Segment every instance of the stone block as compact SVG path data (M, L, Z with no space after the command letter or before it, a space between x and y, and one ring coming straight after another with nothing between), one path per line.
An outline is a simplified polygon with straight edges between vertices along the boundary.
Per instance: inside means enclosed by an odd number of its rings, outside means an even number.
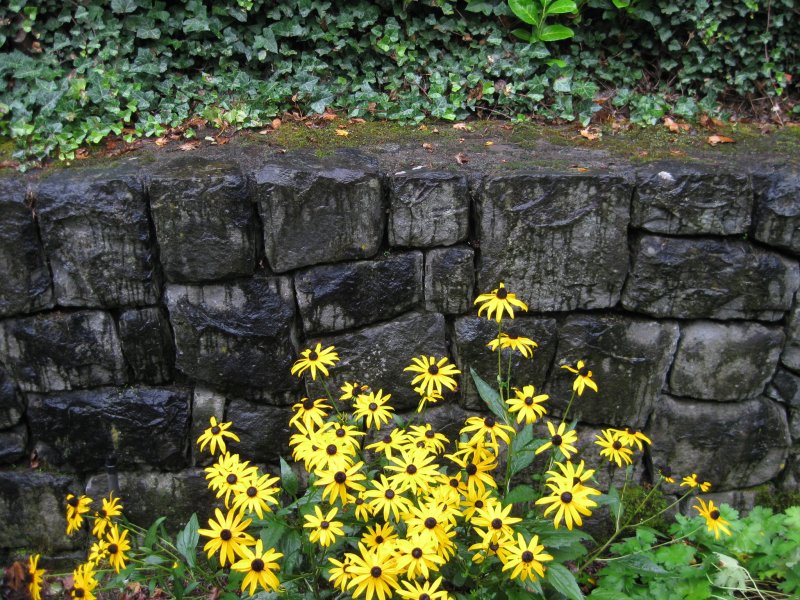
M582 359L593 373L592 379L598 386L598 393L586 388L581 396L575 396L568 416L570 420L577 418L583 423L642 429L646 424L654 403L662 391L678 343L679 329L676 323L640 319L617 315L571 315L559 326L556 364L574 366ZM575 375L565 369L554 368L547 389L550 394L555 412L561 414L571 398Z
M235 162L217 161L194 157L183 157L162 165L152 173L149 188L152 215L160 249L161 264L168 280L174 282L201 282L254 274L255 269L256 241L258 234L256 211L248 195L247 180Z
M622 293L622 305L629 310L658 317L729 319L778 320L791 306L794 293L800 283L800 274L797 263L778 254L752 245L745 241L733 239L698 239L674 238L646 235L637 239L634 244L632 269Z
M796 372L800 372L800 304L796 300L794 305L788 316L786 331L787 337L786 342L781 357L782 364Z
M277 464L280 456L288 460L291 455L288 443L290 434L289 421L294 413L291 408L270 406L237 399L232 399L228 408L226 420L233 422L232 429L240 438L240 443L233 443L231 451L239 454L241 458L257 463Z
M681 339L676 353L669 380L669 390L672 395L710 400L740 400L762 395L776 368L785 336L781 329L748 322L726 323L700 321L683 325L681 329Z
M465 239L469 228L469 197L466 177L462 174L456 173L421 170L401 175L396 175L392 178L390 191L389 242L392 246L430 247L440 245L446 246L454 244Z
M754 177L755 203L753 234L755 239L770 245L800 255L800 176L796 173L777 173L772 175Z
M0 464L12 464L26 458L28 435L27 428L24 423L12 428L0 431Z
M454 350L458 366L461 371L460 382L462 402L467 409L486 412L488 408L478 394L469 370L473 367L480 377L496 388L498 363L496 354L486 345L498 335L498 327L495 321L490 321L484 318L467 316L456 319L454 325ZM503 323L503 332L529 338L539 344L532 359L523 358L520 353L515 351L503 350L505 365L510 356L512 363L512 386L521 388L527 385L534 385L538 393L543 392L546 376L554 358L557 323L555 319L522 316L511 320L506 319Z
M682 235L699 235L703 234L732 235L746 233L750 225L753 200L753 190L749 176L743 173L699 171L687 166L660 164L638 173L632 204L631 224L654 233Z
M4 281L0 289L0 317L29 312L52 307L54 302L50 274L32 210L27 201L27 185L22 179L2 178L0 182L0 280Z
M51 552L80 546L82 541L79 537L71 538L66 535L65 498L68 493L80 494L82 489L76 480L68 476L29 470L0 471L0 523L4 523L0 530L0 548L29 548L46 555Z
M376 253L383 239L385 207L381 192L381 184L374 159L353 152L336 154L332 159L322 160L294 155L262 167L252 173L253 191L264 226L264 243L267 260L274 271L281 272L321 263L368 258Z
M298 306L306 334L311 335L356 327L392 318L417 307L423 299L423 255L419 250L391 255L378 260L350 262L312 267L295 275L295 286Z
M76 470L81 473L89 473L103 469L108 456L115 455L119 469L137 468L145 465L164 470L175 470L187 466L186 448L189 429L189 390L180 388L129 387L125 388L103 388L47 394L28 394L28 419L32 441L42 460L53 467Z
M13 383L7 376L4 370L0 367L0 429L6 429L12 427L20 422L25 411L25 405L22 397L17 393Z
M473 249L467 246L455 246L446 248L437 248L427 251L425 255L425 277L424 282L426 310L446 314L462 314L470 311L473 305L475 280L474 253Z
M164 384L171 381L175 358L175 351L169 322L162 309L155 307L125 310L118 317L119 332L123 353L132 370L135 382L156 385Z
M210 425L210 420L212 416L216 418L218 422L224 422L226 401L225 396L205 387L197 386L193 390L192 417L190 435L190 446L194 460L192 464L205 466L214 462L214 458L211 454L208 444L201 453L197 440ZM230 451L237 453L235 440L230 442L226 437L226 444L229 449L234 446Z
M677 482L666 490L677 491L680 478L695 472L702 480L712 482L714 492L755 486L770 480L780 473L786 460L790 441L785 411L780 405L764 397L729 403L680 400L663 394L656 405L647 433L652 440L651 453L656 467L668 466Z
M136 171L129 168L113 169L100 168L96 169L66 169L57 171L40 183L36 191L36 207L44 246L51 267L56 301L59 306L102 307L136 306L157 303L160 293L155 245L152 239L143 184Z
M766 395L772 399L794 408L800 409L800 377L787 369L783 368L779 366L766 390Z
M501 281L534 311L560 311L593 308L607 308L617 304L628 268L628 252L627 231L632 187L623 178L611 175L564 175L522 173L488 178L483 185L478 195L478 224L481 252L478 268L478 289L483 292L495 289Z
M291 377L290 369L296 354L291 342L295 312L291 280L287 277L268 277L258 276L251 279L196 286L168 285L165 294L176 345L176 368L192 379L206 383L218 390L256 391L265 388L277 391L297 388Z
M39 392L87 388L104 385L121 385L127 383L127 371L114 320L107 312L85 311L44 313L29 317L0 321L0 360L20 390Z
M324 347L334 345L341 359L333 368L327 384L335 398L341 395L340 386L345 382L361 382L370 386L373 391L382 390L393 395L389 403L398 412L417 408L419 397L410 384L415 374L402 370L412 364L411 358L423 355L440 358L448 355L444 317L439 314L410 313L391 321L351 331L346 334L312 339L307 342L307 347L312 347L319 341ZM322 386L307 380L307 395L312 398L325 396ZM445 389L445 400L452 401L455 395ZM458 375L455 379L463 386L464 375Z

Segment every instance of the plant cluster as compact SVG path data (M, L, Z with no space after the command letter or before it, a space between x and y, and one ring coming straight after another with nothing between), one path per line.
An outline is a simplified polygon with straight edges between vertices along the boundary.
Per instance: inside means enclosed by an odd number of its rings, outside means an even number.
M126 140L160 135L195 118L219 127L261 127L283 112L322 113L328 108L355 118L374 118L418 122L426 118L453 120L471 116L578 120L585 124L603 106L628 113L634 122L654 122L667 114L688 118L718 111L718 100L730 94L756 103L768 101L779 111L780 103L798 92L791 73L798 61L799 22L793 0L726 2L719 0L582 0L409 0L405 1L241 0L219 3L208 0L129 0L62 2L55 0L9 0L0 9L0 135L14 139L18 159L73 158L77 148L119 135Z
M611 484L606 494L595 487L595 472L578 453L576 423L567 421L572 401L587 391L598 392L598 384L585 361L561 367L574 376L572 396L560 419L549 416L549 397L530 384L513 386L511 364L515 352L531 360L538 345L533 339L503 331L503 320L528 307L502 284L477 298L478 314L498 323L497 336L486 344L498 359L497 387L470 373L489 413L467 418L456 439L450 439L424 420L414 422L395 413L389 393L362 382L346 381L337 395L331 394L327 379L339 360L337 349L319 344L303 350L291 370L295 376L321 382L326 396L300 399L292 408L290 448L304 471L304 489L296 472L282 458L280 478L265 472L228 448L240 440L231 423L213 418L196 443L217 459L204 473L219 504L204 528L194 514L173 544L159 519L146 531L124 520L121 502L111 493L91 518L91 498L69 494L66 500L68 534L80 531L89 516L92 536L86 560L74 570L66 587L71 598L96 599L100 590L138 586L154 598L166 593L178 599L206 595L228 599L239 597L329 598L434 600L481 599L514 600L533 597L600 598L727 598L769 588L771 597L786 597L800 590L800 507L778 514L759 508L743 520L730 508L696 496L695 517L677 516L668 533L652 528L682 501L712 486L693 472L679 482L688 491L668 505L659 494L660 485L676 481L664 470L646 491L631 484L633 456L651 443L645 434L628 428L603 430L593 442L610 471L625 471L621 490ZM410 358L410 383L419 396L418 414L444 400L443 393L456 388L460 370L445 357L423 356ZM606 508L614 530L601 544L577 528L600 507ZM37 554L29 558L27 584L32 599L41 600L44 577ZM538 455L546 461L541 472L531 468ZM544 422L547 437L535 437ZM201 541L205 557L197 557Z

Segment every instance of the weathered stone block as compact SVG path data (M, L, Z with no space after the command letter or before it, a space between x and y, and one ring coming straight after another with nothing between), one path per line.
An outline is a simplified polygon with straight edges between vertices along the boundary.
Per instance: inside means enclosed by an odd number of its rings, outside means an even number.
M123 353L134 374L134 382L156 385L171 381L175 357L175 351L168 319L161 309L157 307L127 310L122 312L119 317L119 332Z
M393 246L404 246L427 247L439 245L452 245L466 238L469 226L469 198L466 178L463 174L422 170L406 174L394 176L391 183L389 229L389 243Z
M659 317L777 320L790 308L793 295L800 282L800 274L797 263L787 259L779 254L758 248L744 241L728 239L686 239L645 235L635 241L633 267L622 294L622 304L626 309Z
M771 398L787 405L791 407L800 408L800 377L790 371L779 366L766 390L766 395Z
M193 379L207 383L216 389L245 391L258 389L285 390L295 388L296 384L291 378L290 369L296 354L291 342L295 309L291 280L286 277L268 277L258 276L251 279L230 282L222 284L197 286L167 285L166 300L175 337L177 369Z
M0 360L5 366L8 374L22 391L51 391L93 387L103 385L121 385L127 382L127 371L113 318L108 313L97 311L78 311L74 312L52 312L19 319L10 319L0 322Z
M425 257L425 302L426 310L446 314L462 314L471 310L473 301L475 280L474 257L474 252L472 248L465 246L456 246L448 248L438 248L427 251Z
M133 468L145 465L166 470L174 470L187 466L186 448L189 429L189 389L130 387L126 388L103 388L47 394L28 394L28 418L32 440L41 458L52 466L76 470L82 473L103 470L107 457L113 454L120 469Z
M7 429L17 424L21 420L25 410L23 398L16 392L13 382L7 376L4 370L0 367L0 429Z
M380 389L393 395L388 403L398 411L416 408L419 402L419 395L411 388L412 372L403 372L404 368L412 364L411 358L423 355L440 358L448 355L444 317L439 314L427 314L411 313L388 322L360 329L341 335L309 340L308 347L312 347L319 341L325 346L334 345L341 359L331 371L328 387L337 399L340 394L339 389L344 382L363 382L376 392ZM324 397L324 391L318 383L308 382L308 397ZM455 395L445 390L445 400L452 400ZM463 386L464 375L458 375L455 379Z
M757 397L763 393L775 370L784 340L784 335L781 329L754 323L722 323L702 321L682 325L681 336L669 380L669 390L672 395L711 400L738 400Z
M295 285L297 300L305 331L309 335L340 330L364 325L396 316L415 308L423 299L423 256L421 252L411 251L372 261L361 261L313 267L295 275Z
M753 234L756 239L772 246L790 251L795 254L800 254L800 175L796 174L780 173L775 175L754 177L755 199L755 210L753 228Z
M230 402L226 418L233 423L231 430L237 434L241 441L232 445L232 452L240 454L241 458L260 463L277 464L280 457L289 458L291 454L288 444L290 434L289 421L294 413L291 408L270 406L235 399Z
M786 329L787 337L781 358L781 362L787 367L797 372L800 372L800 303L796 302L789 314L787 327Z
M68 493L80 493L82 488L78 488L78 482L71 477L35 471L0 471L0 523L4 523L0 530L0 548L30 548L46 554L52 551L72 548L82 544L80 539L66 537L65 498Z
M753 192L750 178L744 173L705 172L683 166L661 164L638 173L632 204L631 225L656 233L687 235L709 234L728 235L745 233L749 229L753 202Z
M197 386L193 392L192 417L190 435L191 447L194 465L209 465L216 459L210 454L208 443L202 452L196 442L206 429L210 427L210 420L213 415L219 423L225 421L225 415L226 397L205 387ZM235 442L227 443L230 438L226 438L226 447L236 446ZM235 453L237 449L230 450Z
M559 175L523 173L490 178L485 182L479 194L478 215L481 249L478 276L479 291L490 291L502 281L535 311L553 311L609 307L617 304L628 267L627 233L631 187L622 177L608 175Z
M27 202L27 186L23 180L2 178L0 182L0 280L4 281L0 289L0 316L6 316L53 307L53 295L50 275L32 211Z
M487 407L478 394L470 373L470 368L474 368L480 377L496 388L497 372L497 355L486 345L497 336L498 330L496 322L482 318L469 316L456 319L454 326L455 342L454 349L458 366L462 373L460 377L460 387L464 406L472 410L488 411ZM515 351L503 350L505 365L507 357L511 356L513 380L511 385L520 388L526 385L534 385L538 392L543 390L546 376L555 354L555 344L557 325L556 319L524 317L504 321L503 329L505 333L530 338L538 344L532 359L523 358L520 353Z
M111 307L151 304L158 302L160 291L156 268L155 245L151 237L143 184L136 172L128 168L115 170L99 169L60 170L40 183L36 192L36 208L42 232L42 238L52 271L56 302L62 306L88 306Z
M664 395L658 401L647 433L652 440L651 453L656 467L668 466L673 474L683 476L696 472L701 479L712 483L714 492L754 486L770 480L780 472L786 459L790 441L785 411L781 406L766 398L757 398L734 403L723 403L680 400Z
M664 386L668 371L678 343L679 331L677 324L639 319L616 315L597 316L591 315L574 315L567 318L558 330L557 364L575 366L578 360L583 360L592 372L599 389L598 393L586 388L581 396L575 396L568 419L578 418L581 422L639 429L644 427L655 403ZM547 389L558 414L565 410L571 396L575 375L564 369L558 368L553 370Z
M358 153L339 153L327 162L294 156L289 159L264 166L253 173L253 192L264 226L264 240L266 257L272 269L280 272L321 263L372 257L377 251L383 238L384 222L384 204L381 193L381 185L374 160Z
M215 507L222 507L222 503L216 499L214 493L208 489L204 471L200 469L189 469L173 473L131 471L118 473L119 491L124 507L124 515L132 522L147 529L158 517L166 517L164 525L168 532L176 532L182 530L193 513L197 513L201 527L205 527L209 518L213 516ZM103 473L91 477L87 484L86 494L98 500L109 495L107 476Z
M257 228L256 210L248 196L247 181L237 165L231 162L184 157L160 166L152 176L149 186L152 214L161 253L160 257L167 280L177 282L199 282L253 274L255 268Z
M0 464L11 464L25 458L28 438L28 433L25 424L21 424L13 428L0 431Z

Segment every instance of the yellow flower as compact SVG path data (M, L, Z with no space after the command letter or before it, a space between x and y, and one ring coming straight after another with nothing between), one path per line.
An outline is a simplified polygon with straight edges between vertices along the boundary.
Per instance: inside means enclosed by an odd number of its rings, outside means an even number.
M469 460L467 459L468 453L461 452L445 456L456 464L463 468L467 476L467 489L469 494L483 494L487 487L497 488L497 484L490 472L497 468L498 464L494 455L490 453L485 454L479 451L477 452L471 452L472 456Z
M402 489L389 480L385 475L381 474L378 480L372 479L371 484L374 489L364 492L363 497L368 501L374 516L382 511L384 520L388 521L390 514L394 516L395 521L399 521L401 514L407 512L412 505L411 501L402 495Z
M322 409L330 409L331 405L325 404L326 398L319 398L314 400L307 398L303 398L300 402L293 405L292 408L296 412L289 421L290 426L302 422L303 426L308 430L312 430L313 426L322 427L325 419L329 414Z
M108 556L108 542L102 539L101 539L94 542L91 546L88 555L88 562L96 567L103 560Z
M622 444L615 430L611 429L606 429L601 432L603 436L597 435L595 443L603 448L599 454L608 458L610 462L615 462L618 467L622 467L623 463L628 464L632 464L632 450Z
M366 450L371 450L375 452L383 452L386 458L393 458L393 452L402 450L407 445L407 433L402 429L396 428L380 437L377 442L366 446Z
M218 423L215 416L210 416L210 426L198 437L197 442L200 446L202 452L208 443L211 455L215 455L218 446L221 454L226 452L226 445L225 438L228 437L235 441L239 442L240 440L236 434L227 430L232 426L232 422Z
M279 569L277 559L283 557L283 553L277 552L272 548L263 552L263 541L258 539L253 550L243 546L240 549L241 559L230 566L236 572L246 573L241 586L242 592L249 586L249 596L253 595L258 585L268 592L275 591L279 588L280 584L275 572Z
M227 561L232 563L237 556L243 556L243 547L255 545L255 539L245 531L251 523L251 519L242 520L242 512L232 509L225 516L220 509L216 507L215 512L217 520L209 519L209 529L199 529L199 534L210 538L203 548L208 554L208 559L219 550L220 565L224 567Z
M410 489L415 495L419 491L428 492L438 473L438 466L434 463L435 457L423 449L402 449L400 455L389 459L391 464L386 466L385 470L396 472L388 479L401 490Z
M477 511L486 507L492 499L490 491L484 490L473 489L468 491L467 495L461 504L465 520L470 521Z
M682 479L681 487L685 486L689 486L690 488L699 487L702 492L705 493L711 489L711 483L706 481L701 483L696 473L693 473L689 476L687 476Z
M358 382L345 382L340 388L344 393L338 399L343 401L355 398L360 394L369 392L369 386Z
M528 579L535 582L537 574L542 579L544 576L544 566L542 563L553 560L552 556L544 552L544 546L539 544L539 540L537 535L533 535L530 542L526 543L521 533L517 533L517 543L511 547L507 558L504 562L503 571L512 570L511 575L511 579L519 578L523 582Z
M417 534L397 542L396 552L399 570L404 573L408 579L412 580L419 576L429 579L431 571L437 571L446 561L436 552L437 544L427 537Z
M412 357L412 364L405 368L404 371L410 371L420 373L412 380L411 385L415 386L419 383L419 388L414 388L418 393L422 394L424 389L425 395L430 395L434 390L441 395L443 386L454 392L458 384L452 376L462 373L453 365L448 363L448 358L444 357L438 360L432 356Z
M342 592L346 591L348 585L353 575L350 572L351 562L349 558L346 556L342 562L329 556L329 562L334 566L329 568L329 580L334 587Z
M575 430L565 431L566 427L566 423L562 421L556 430L551 421L547 421L547 426L551 437L549 441L541 445L535 450L536 456L551 447L558 450L566 459L570 458L572 454L577 452L576 444L577 442L577 434Z
M381 548L374 551L368 549L363 544L359 542L359 554L347 553L351 563L349 570L353 577L348 584L348 588L351 592L353 598L359 598L362 594L366 594L366 600L372 600L373 596L377 596L379 600L390 599L399 586L397 579L399 571L396 561L389 549Z
M438 553L443 556L443 549L449 547L451 543L450 539L454 534L453 528L457 518L461 513L458 509L451 506L443 506L438 502L429 500L420 502L419 506L413 507L405 517L408 535L412 536L418 534L436 544Z
M338 521L333 520L339 510L334 506L325 517L317 504L314 508L316 515L305 515L304 518L307 522L302 526L305 528L310 528L314 530L309 533L309 540L313 543L319 543L323 548L335 543L337 535L344 536L343 523Z
M96 600L96 596L93 593L94 589L98 586L98 582L95 576L93 565L85 563L78 566L73 572L73 585L70 591L71 598L79 598L83 600Z
M491 416L485 417L470 417L465 421L465 425L460 431L461 434L475 432L470 440L472 444L486 441L487 435L492 446L497 446L497 438L502 439L507 445L511 445L511 439L508 433L514 433L513 427L501 424L495 417Z
M426 393L425 386L412 388L420 395L420 400L417 409L418 414L422 412L426 403L435 404L444 399L443 398L442 394L433 389L430 393Z
M573 384L573 391L581 396L585 388L588 387L597 392L598 388L595 382L591 379L593 375L592 371L587 368L583 360L579 360L575 368L568 365L562 365L561 368L565 369L577 375Z
M367 532L362 535L361 541L369 548L374 551L384 547L390 550L394 550L394 545L398 538L398 536L391 524L376 524L374 528L367 525Z
M500 323L502 319L504 312L507 312L510 318L514 318L514 306L522 310L527 312L528 308L526 304L516 298L515 293L509 293L505 288L504 283L501 282L498 288L489 293L481 294L475 299L474 304L481 304L478 313L479 317L485 310L487 319L491 320L494 313L496 322Z
M432 453L442 453L445 449L445 445L449 443L448 438L443 434L435 432L430 424L422 425L411 425L408 437L408 444L413 445L418 448L423 448Z
M388 423L392 417L391 413L395 409L385 403L391 398L391 394L383 395L382 389L376 393L362 394L358 396L354 403L354 410L353 415L356 419L364 417L366 421L366 427L372 427L374 422L375 429L380 430L382 424Z
M233 490L234 494L231 507L247 512L254 512L262 519L264 511L271 512L270 504L278 504L276 497L280 492L280 488L276 484L281 480L277 477L266 474L260 476L256 473L251 478L238 481L234 486Z
M411 581L403 581L402 584L406 589L398 589L397 592L400 597L407 600L418 600L422 599L429 600L449 600L450 598L446 590L438 590L442 582L442 577L439 577L436 581L432 583L428 581L421 582Z
M365 500L364 495L367 492L363 492L356 497L348 496L348 502L352 502L355 506L354 513L357 520L368 522L373 515L373 510L371 505Z
M253 466L249 466L249 461L240 461L238 454L231 455L227 453L220 456L215 464L205 469L206 475L206 479L209 480L208 487L217 492L216 497L219 498L224 496L224 503L228 508L230 495L235 491L237 485L243 481L249 481L257 475L257 467Z
M113 524L110 528L106 537L107 544L106 549L108 553L109 563L117 573L125 567L125 563L126 557L124 553L132 548L127 538L128 530L124 529L120 532L116 524Z
M487 529L485 533L481 533L481 537L485 540L500 540L501 538L513 536L513 530L511 526L521 521L521 518L509 516L514 505L510 504L504 507L499 502L492 503L477 511L477 515L472 518L471 523L474 527Z
M534 385L527 385L521 390L514 388L515 397L507 399L506 402L509 406L509 412L512 413L518 412L517 419L517 423L531 424L535 422L547 412L542 403L549 399L549 395L545 394L536 395Z
M641 432L633 430L629 427L627 427L623 430L615 430L617 437L622 443L624 445L632 448L635 445L642 452L644 448L643 443L649 444L653 443L646 435Z
M504 538L501 540L493 540L490 536L470 546L469 551L477 552L472 558L472 562L478 564L482 563L487 558L493 556L497 556L502 562L506 561L509 555L509 549L506 547L513 544L513 538Z
M366 476L358 471L363 467L364 463L360 461L347 470L329 471L322 471L319 475L319 479L313 483L318 486L325 486L322 496L323 501L327 498L332 505L338 497L341 501L343 506L347 504L348 495L350 490L364 491L365 487L358 482L366 479Z
M41 600L41 590L45 569L38 569L38 562L40 558L39 554L34 555L29 555L29 561L28 570L26 575L27 587L30 597L34 600Z
M544 516L555 510L554 527L558 528L563 519L570 531L574 523L581 527L582 523L581 515L590 516L592 512L588 509L598 505L588 495L600 495L599 491L592 488L580 487L560 488L551 484L547 484L554 493L536 500L535 504L551 504L544 510Z
M335 351L335 347L331 346L323 349L319 342L314 349L306 349L301 352L301 358L296 361L291 369L291 374L301 376L306 369L311 371L312 380L316 380L317 370L326 376L330 374L326 366L332 366L339 360L339 356Z
M715 506L713 500L709 500L708 505L700 498L696 498L700 502L700 506L694 505L693 508L699 512L700 516L704 517L706 521L706 525L709 531L714 533L715 539L719 539L721 531L727 535L731 535L730 529L728 528L729 522L722 517L719 511Z
M93 526L92 533L95 537L100 538L105 534L106 529L110 526L112 517L116 517L122 515L122 506L118 498L114 498L112 493L109 493L108 499L102 498L102 506L100 510L95 513L95 520Z
M548 477L547 482L552 484L560 488L569 488L580 489L586 481L592 477L595 471L594 469L585 469L585 464L583 460L577 466L570 461L553 463L557 466L561 473L551 470L547 472Z
M538 347L538 344L530 338L524 337L511 333L500 333L497 338L490 341L487 345L492 351L499 349L509 349L518 351L526 358L532 358L534 349Z
M83 515L89 512L89 507L92 501L89 497L82 495L79 498L72 494L68 494L66 498L66 513L67 527L66 532L68 536L80 529L83 523Z

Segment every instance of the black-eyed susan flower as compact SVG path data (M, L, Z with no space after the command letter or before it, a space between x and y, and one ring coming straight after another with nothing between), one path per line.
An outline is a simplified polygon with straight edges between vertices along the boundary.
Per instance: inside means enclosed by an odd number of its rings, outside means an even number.
M529 579L534 582L538 577L543 579L545 567L543 563L553 560L553 556L546 553L543 545L539 544L539 539L537 535L533 535L530 542L526 542L522 534L518 532L516 544L509 547L507 556L503 566L503 571L511 571L511 579L519 578L523 582Z
M317 343L315 349L306 349L301 352L301 357L293 364L290 374L300 376L307 370L311 372L312 380L316 380L318 370L325 376L329 376L328 366L332 366L339 360L339 356L335 351L335 347L331 346L323 349L321 343Z
M352 594L353 598L358 598L365 594L366 600L372 600L374 595L380 600L390 599L399 586L397 578L399 571L396 561L391 551L385 548L380 548L376 550L371 550L359 542L359 554L347 553L351 563L349 570L352 574L348 587Z
M120 531L117 525L113 524L110 528L106 536L108 559L111 566L117 573L124 568L127 557L125 553L131 548L130 543L127 538L128 534L128 529L123 529Z
M373 479L371 485L373 489L363 492L363 497L368 503L372 510L373 516L382 512L384 520L388 522L390 514L394 516L395 521L399 521L400 515L408 511L412 505L411 501L403 495L403 491L399 485L391 481L382 473L377 480Z
M412 508L406 516L405 521L408 527L407 531L409 536L418 534L436 544L438 553L445 558L442 552L443 548L450 547L451 539L455 532L453 531L457 518L461 513L457 508L450 506L444 506L434 500L420 501L418 506Z
M595 473L595 469L585 469L585 464L582 459L581 462L577 465L570 461L563 462L555 462L554 465L559 471L550 470L545 473L549 476L547 482L552 484L557 487L566 489L571 487L574 489L580 489Z
M110 526L112 517L119 517L122 513L122 506L119 499L114 497L112 493L109 493L109 498L102 498L102 506L95 514L92 533L95 537L100 538L104 536L106 529Z
M342 592L345 592L352 577L352 573L350 571L351 563L350 558L346 557L341 561L330 556L328 560L332 565L328 570L328 578L333 587Z
M692 475L686 476L682 479L681 487L686 486L693 488L697 487L704 493L710 490L711 486L710 482L700 482L697 474L695 473L690 474Z
M544 511L544 517L555 510L554 521L554 527L558 528L562 520L566 523L567 528L571 530L574 524L581 526L582 522L581 515L591 516L591 508L598 505L588 496L592 495L600 495L599 491L588 487L572 488L560 488L548 485L553 493L536 500L535 504L550 504Z
M401 490L409 489L415 494L429 491L437 475L438 466L435 462L435 456L422 449L402 449L400 455L391 457L390 464L384 468L388 471L395 472L388 479Z
M225 453L227 449L225 438L229 438L234 441L239 442L240 440L238 436L229 430L233 422L228 422L222 423L218 422L215 416L210 416L210 426L198 437L197 442L200 446L200 451L204 450L206 445L209 444L209 450L213 457L216 453L218 447L221 454Z
M263 541L258 539L253 550L245 546L240 547L240 555L241 559L232 564L231 568L235 571L246 574L241 585L242 592L249 587L249 595L252 596L259 585L267 592L275 591L280 587L280 583L275 573L280 569L276 561L284 555L273 548L263 551Z
M449 442L448 438L442 433L435 432L430 424L424 424L422 425L411 425L408 437L408 443L418 448L423 448L432 453L438 454L444 451L446 446Z
M573 391L581 396L585 388L587 387L597 392L598 388L596 384L592 379L593 374L591 370L589 370L583 360L579 360L576 366L562 365L561 368L565 369L576 375L576 377L573 383Z
M397 594L402 598L406 600L449 600L450 597L446 590L438 590L442 582L442 577L438 577L434 582L425 581L421 582L413 581L402 581L403 588L397 590Z
M507 291L504 285L501 281L498 288L493 290L489 293L480 294L473 303L481 305L478 311L478 317L485 311L487 319L491 320L494 316L496 322L500 323L506 311L510 318L514 319L514 306L527 312L528 308L525 303L517 299L515 294Z
M382 453L388 458L392 458L395 453L403 449L407 444L407 433L402 428L395 428L392 431L385 433L377 439L377 441L366 446L366 449L378 453Z
M536 394L535 389L533 385L525 385L521 390L513 387L514 397L506 400L509 407L508 409L510 413L517 413L517 423L532 424L545 415L547 411L543 403L549 399L549 395L545 394Z
M611 429L606 429L601 431L601 435L596 435L597 441L594 442L601 447L600 455L606 457L611 462L616 463L618 467L622 467L623 463L628 464L632 464L632 450L622 444L615 430Z
M491 415L486 417L470 417L466 419L465 424L460 431L461 434L473 433L470 442L472 443L487 442L497 448L498 438L503 440L509 446L511 442L510 434L514 433L513 427L504 425Z
M66 515L67 525L66 534L70 535L80 529L83 523L83 515L89 512L89 508L92 502L91 498L84 495L78 497L73 494L68 494L66 498Z
M437 544L426 536L418 534L396 542L396 553L399 569L410 581L420 576L429 579L431 571L439 571L440 567L445 564L445 560L436 552Z
M377 393L371 392L368 394L359 395L354 402L354 409L353 416L356 418L365 418L365 423L368 428L374 426L376 430L380 430L382 425L388 423L391 419L394 408L387 404L388 400L391 398L391 394L384 395L381 388Z
M490 453L486 454L478 452L473 452L469 453L458 453L445 456L456 464L463 468L466 475L466 481L467 489L469 494L483 494L487 487L497 488L497 484L491 473L498 466L495 455Z
M38 569L38 562L40 558L39 554L29 555L29 562L25 578L28 592L32 600L41 600L41 592L45 569Z
M404 370L419 373L418 375L413 378L411 383L412 387L419 385L416 389L421 395L423 390L426 395L430 395L434 391L441 394L443 386L452 391L456 390L457 384L453 376L462 373L452 364L448 364L448 358L444 357L438 360L433 356L412 357L412 365L407 366Z
M208 521L209 529L198 529L199 534L210 539L204 546L209 558L219 551L220 565L224 567L228 562L233 563L236 557L243 555L243 548L254 545L256 540L245 531L251 523L251 519L243 519L243 514L239 511L231 508L225 516L220 509L215 508L216 520L212 518Z
M88 554L88 562L96 567L101 562L107 558L108 554L108 542L104 539L99 539L91 544Z
M232 507L250 513L256 513L259 518L263 518L263 513L272 511L270 504L278 505L276 496L280 493L280 489L277 485L281 479L268 474L260 475L256 474L250 478L238 481L233 489Z
M535 451L536 456L550 448L557 450L565 459L569 459L572 455L578 451L575 445L577 442L577 434L575 430L566 430L566 423L562 421L556 428L551 421L547 421L547 425L550 436L550 440L539 446Z
M493 502L478 511L471 521L472 526L485 530L479 534L484 540L488 539L499 540L504 537L511 537L513 533L512 525L518 523L523 519L516 517L509 516L514 505L510 504L504 507L498 502Z
M334 520L339 508L333 507L327 514L323 514L318 505L314 505L315 515L310 514L303 516L306 522L302 527L313 529L309 534L309 540L313 543L318 543L323 547L327 547L336 542L336 536L344 536L343 523Z
M356 398L358 395L369 392L369 386L358 382L345 382L340 388L343 392L338 399L344 401Z
M659 467L658 472L659 476L667 483L675 483L675 480L672 474L671 470L668 466L664 466L660 468Z
M442 394L433 389L430 393L426 393L426 389L423 387L414 387L414 391L420 395L420 400L418 404L417 411L419 414L423 411L426 404L435 404L444 399L443 398Z
M536 342L529 338L512 333L500 333L496 338L490 341L487 345L493 352L499 349L509 349L513 351L518 351L524 358L532 358L534 349L539 346Z
M382 547L385 547L390 550L394 550L394 544L398 541L398 536L392 525L387 523L383 524L378 523L373 527L367 525L367 531L362 534L361 540L366 546L372 550L376 550Z
M651 440L642 432L634 430L627 426L625 429L616 429L617 438L622 442L622 444L631 448L635 446L641 451L644 449L644 444L652 444Z
M295 412L289 422L290 426L301 422L307 431L313 431L314 427L322 427L325 419L328 415L327 409L333 408L326 403L326 398L311 399L302 397L301 401L293 405L292 408Z
M700 506L695 505L691 507L698 511L700 515L705 519L708 530L715 534L715 539L719 539L721 531L727 535L731 535L730 529L728 528L729 522L722 517L717 507L715 507L713 500L709 500L707 505L701 498L697 498Z
M306 458L306 465L307 469L312 471L323 470L345 470L351 466L355 461L355 452L350 444L346 440L336 437L329 432L324 434L317 432L314 436L314 445L310 450Z
M514 543L513 538L504 538L500 540L493 540L489 537L481 541L471 545L468 550L475 553L472 558L472 562L476 564L481 564L487 557L497 556L503 563L507 560L509 553L509 549Z
M468 491L461 503L462 512L465 520L470 521L477 511L486 507L493 499L489 490L481 490L473 489Z
M373 508L367 501L363 495L367 492L363 492L356 496L348 496L348 503L353 503L355 507L354 510L354 514L356 519L361 521L368 522L373 515Z
M216 492L216 498L224 497L225 506L228 507L231 494L233 494L238 484L243 481L249 481L257 475L257 467L249 465L249 461L240 461L238 454L231 454L227 453L219 456L217 462L204 470L206 474L206 479L209 480L208 487Z
M365 486L359 482L366 479L365 475L359 472L364 464L361 460L348 469L336 471L322 471L318 473L319 479L313 483L317 486L324 486L322 497L323 501L327 498L332 505L338 498L344 507L347 503L350 490L365 491Z
M85 600L97 600L93 592L97 587L99 583L96 577L93 565L87 563L83 563L74 570L72 575L73 579L73 584L70 590L70 597Z
M438 500L443 503L460 507L462 497L468 493L467 485L463 478L463 473L460 472L451 474L440 473L437 477L433 493Z

